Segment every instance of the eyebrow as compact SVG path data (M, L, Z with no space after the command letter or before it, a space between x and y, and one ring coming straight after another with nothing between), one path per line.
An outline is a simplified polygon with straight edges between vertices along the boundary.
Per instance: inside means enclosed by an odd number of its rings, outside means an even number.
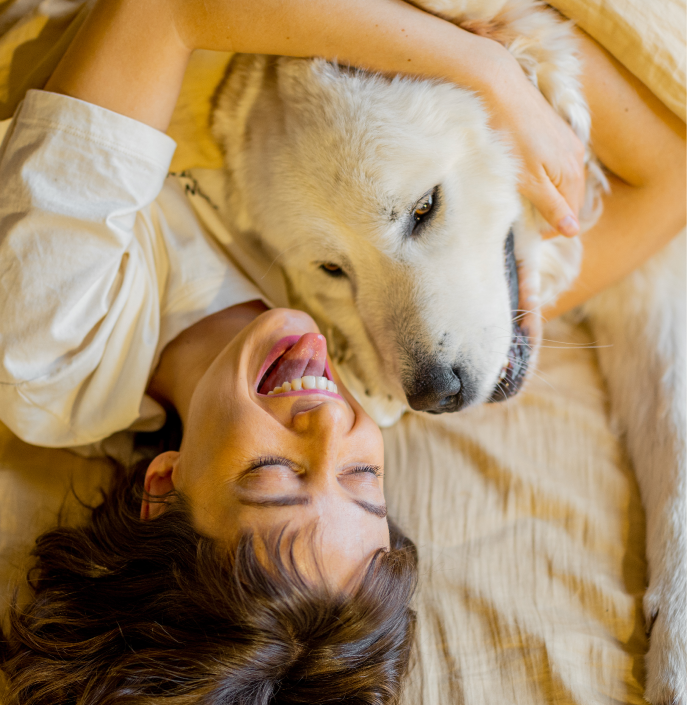
M298 506L308 505L310 502L310 497L306 495L288 495L260 500L253 500L245 498L238 499L242 505L258 507L258 508L273 507ZM354 499L353 502L367 512L379 518L386 518L387 514L387 508L385 504L378 505L361 500Z

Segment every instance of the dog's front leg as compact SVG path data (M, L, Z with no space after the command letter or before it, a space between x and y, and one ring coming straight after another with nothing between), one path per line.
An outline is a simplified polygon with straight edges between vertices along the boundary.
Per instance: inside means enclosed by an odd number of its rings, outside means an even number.
M612 414L626 436L626 444L635 468L647 520L647 551L649 578L644 604L647 631L650 635L647 663L646 698L655 705L687 705L687 490L686 445L687 364L685 282L685 236L684 232L635 273L583 306L599 346L598 357L610 391Z

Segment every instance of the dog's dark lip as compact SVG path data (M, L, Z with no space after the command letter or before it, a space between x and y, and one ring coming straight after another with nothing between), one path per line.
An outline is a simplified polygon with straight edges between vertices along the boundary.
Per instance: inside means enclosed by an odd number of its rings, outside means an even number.
M488 402L496 402L503 401L517 394L525 380L532 351L532 345L526 330L522 325L523 311L520 306L519 283L518 265L515 256L513 231L511 230L507 238L505 247L506 272L508 277L512 316L512 337L511 344L508 354L508 364L505 370L505 374L497 383Z
M525 380L532 348L529 338L517 321L513 321L513 337L508 354L508 364L505 370L505 375L497 384L488 402L493 403L507 400L519 392Z

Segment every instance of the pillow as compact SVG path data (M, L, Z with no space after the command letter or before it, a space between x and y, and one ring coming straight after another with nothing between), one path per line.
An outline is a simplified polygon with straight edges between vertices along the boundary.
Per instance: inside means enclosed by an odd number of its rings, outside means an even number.
M572 20L606 49L657 96L668 108L685 122L685 78L687 21L685 0L548 0L550 4Z

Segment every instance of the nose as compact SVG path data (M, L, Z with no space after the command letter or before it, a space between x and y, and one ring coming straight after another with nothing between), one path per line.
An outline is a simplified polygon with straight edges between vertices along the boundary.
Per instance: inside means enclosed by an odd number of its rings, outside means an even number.
M339 403L325 402L309 410L300 412L294 417L293 424L296 431L301 437L305 437L316 442L320 452L326 454L335 453L338 447L344 440L351 426L351 421L346 409Z
M434 414L458 411L469 403L464 385L461 379L459 368L446 365L423 366L416 371L411 387L406 390L407 401L413 410L424 411Z

